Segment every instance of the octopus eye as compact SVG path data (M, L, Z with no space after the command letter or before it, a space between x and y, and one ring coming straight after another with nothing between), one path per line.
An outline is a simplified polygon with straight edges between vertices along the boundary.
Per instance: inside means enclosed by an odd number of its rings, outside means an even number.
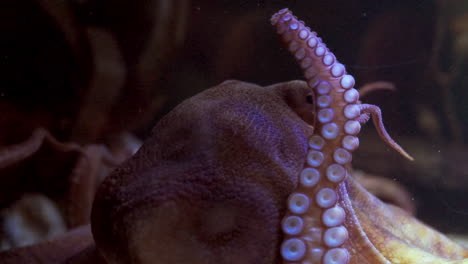
M309 94L309 95L306 96L306 102L309 104L314 104L313 97L313 96Z

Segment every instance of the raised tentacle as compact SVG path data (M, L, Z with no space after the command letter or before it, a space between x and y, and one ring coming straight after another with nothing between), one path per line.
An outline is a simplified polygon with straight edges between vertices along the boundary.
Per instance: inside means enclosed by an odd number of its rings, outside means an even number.
M361 110L361 113L367 113L371 115L372 117L373 122L378 133L382 140L406 158L412 161L415 159L407 153L401 146L392 139L386 130L384 126L381 111L379 107L374 105L368 104L360 104L359 106Z
M336 189L345 179L349 173L349 166L352 157L351 152L359 146L359 141L356 136L360 130L359 116L361 115L359 106L359 92L353 88L355 82L353 77L347 74L344 65L339 63L319 37L289 12L285 9L272 16L271 22L276 27L283 40L302 68L309 87L315 96L316 100L316 116L315 129L317 133L309 138L309 148L304 168L300 174L299 179L300 185L290 196L288 200L288 211L282 222L282 228L285 235L285 239L281 247L281 253L285 263L295 263L300 260L304 263L331 263L344 264L349 262L350 254L344 245L348 239L348 230L344 223L346 216L345 210L339 203L340 197Z
M272 16L271 21L287 46L298 62L303 71L308 85L316 99L316 116L315 129L317 133L309 138L309 148L304 167L299 176L299 186L290 196L288 200L288 210L282 222L282 228L285 235L285 239L281 246L281 254L285 263L292 264L298 261L302 263L343 264L349 263L350 256L348 240L349 232L346 222L347 216L346 209L342 203L343 199L337 189L349 174L352 153L359 145L359 140L357 136L361 128L361 122L366 122L369 118L369 113L375 115L373 108L362 107L359 98L359 92L353 88L355 83L353 76L347 74L344 65L338 62L334 55L326 46L319 37L294 16L289 10L284 9ZM413 159L405 152L390 138L381 125L379 128L384 140L405 156ZM377 115L376 120L381 121L381 116Z

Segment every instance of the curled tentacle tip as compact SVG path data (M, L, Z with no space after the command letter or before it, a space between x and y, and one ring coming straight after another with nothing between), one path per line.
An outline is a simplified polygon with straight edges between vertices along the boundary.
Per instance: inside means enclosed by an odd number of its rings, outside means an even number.
M357 118L359 122L367 122L368 118L368 115L371 115L376 129L380 137L383 141L402 155L409 160L412 161L415 159L410 155L394 140L391 137L386 130L384 125L382 116L380 108L378 106L367 104L360 104L359 107L361 111L361 116Z

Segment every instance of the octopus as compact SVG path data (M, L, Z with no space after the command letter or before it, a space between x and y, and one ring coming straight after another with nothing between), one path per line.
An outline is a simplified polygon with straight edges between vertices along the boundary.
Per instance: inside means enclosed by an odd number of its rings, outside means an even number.
M306 81L292 81L263 87L239 81L226 81L183 102L159 121L140 150L104 179L97 191L91 214L91 228L83 227L56 241L0 254L1 263L73 263L116 264L120 263L261 264L358 264L423 263L468 264L468 250L416 219L408 212L396 206L384 203L365 189L353 175L351 164L353 151L358 148L361 125L372 118L380 136L386 143L408 159L413 158L389 136L383 124L381 111L377 106L361 103L354 80L321 39L285 8L272 16L271 22L304 71Z

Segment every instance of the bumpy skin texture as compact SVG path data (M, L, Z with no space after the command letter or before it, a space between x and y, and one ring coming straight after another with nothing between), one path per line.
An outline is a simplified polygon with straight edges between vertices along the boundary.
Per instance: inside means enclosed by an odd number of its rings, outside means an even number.
M101 254L111 263L164 263L235 263L270 264L279 260L278 248L281 240L281 234L279 228L281 216L285 213L285 200L296 186L306 153L308 136L312 135L313 127L302 119L303 113L313 117L313 107L306 99L309 91L305 82L296 81L264 87L237 81L227 81L185 101L160 121L154 129L153 134L138 153L105 180L98 191L92 214L92 231Z

